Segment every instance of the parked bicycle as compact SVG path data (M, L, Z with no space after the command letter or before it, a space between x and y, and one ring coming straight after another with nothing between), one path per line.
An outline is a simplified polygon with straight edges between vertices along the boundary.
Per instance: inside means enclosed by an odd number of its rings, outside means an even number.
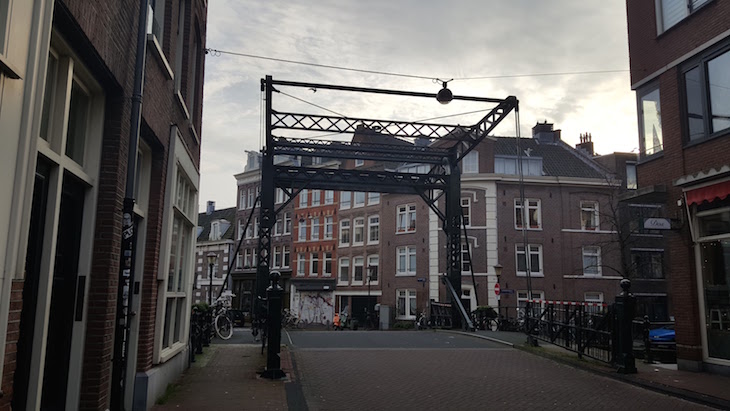
M282 316L282 328L289 329L298 328L302 328L303 322L288 309L284 309Z
M228 313L230 305L230 299L221 296L216 302L213 314L213 328L218 337L223 340L227 340L231 338L233 334L233 324Z
M428 320L426 316L426 312L425 310L420 313L420 314L416 322L416 329L419 330L428 328L429 326Z

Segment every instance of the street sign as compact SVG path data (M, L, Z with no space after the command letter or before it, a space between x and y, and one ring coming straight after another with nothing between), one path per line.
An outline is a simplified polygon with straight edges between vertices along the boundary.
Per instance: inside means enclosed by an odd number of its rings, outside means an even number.
M501 289L500 292L500 294L514 294L515 292L515 290L513 289Z
M426 278L417 278L417 282L426 282Z
M494 292L496 296L499 296L500 294L500 287L499 283L496 283L494 287Z
M666 218L646 218L644 221L644 229L667 230L671 230L671 223L670 219Z

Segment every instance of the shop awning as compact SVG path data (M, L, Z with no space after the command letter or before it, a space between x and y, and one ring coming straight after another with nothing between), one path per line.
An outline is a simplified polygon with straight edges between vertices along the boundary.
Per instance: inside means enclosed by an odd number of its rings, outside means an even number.
M720 200L730 196L730 180L726 181L699 188L686 191L687 202L689 205L696 204L700 204L705 201L711 202L719 199Z

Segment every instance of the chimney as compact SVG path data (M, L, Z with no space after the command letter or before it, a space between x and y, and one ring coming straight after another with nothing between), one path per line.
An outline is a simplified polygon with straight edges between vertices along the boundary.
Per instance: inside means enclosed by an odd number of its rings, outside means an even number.
M211 215L215 210L215 201L207 201L206 211L206 215Z
M538 122L532 129L534 139L538 140L539 143L548 144L553 144L560 140L561 130L553 130L553 123L548 123L546 119L544 123Z
M592 140L592 135L589 133L580 134L580 143L576 145L576 149L582 150L592 157L595 156L594 150L594 146Z

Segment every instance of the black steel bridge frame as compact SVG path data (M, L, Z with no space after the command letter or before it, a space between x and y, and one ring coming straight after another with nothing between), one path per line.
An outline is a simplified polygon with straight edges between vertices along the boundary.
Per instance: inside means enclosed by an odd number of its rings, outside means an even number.
M439 217L447 237L447 272L443 279L455 290L461 291L461 183L459 163L470 152L513 110L518 111L518 100L513 95L503 99L461 96L452 99L494 104L493 108L479 121L471 126L385 120L276 111L272 106L272 98L277 86L297 87L307 89L383 94L437 99L435 93L366 88L275 80L270 75L260 81L265 100L265 144L261 162L260 223L257 259L256 294L263 299L266 295L270 273L271 237L277 214L304 189L363 191L419 195ZM429 173L404 173L398 172L323 168L285 163L275 164L274 157L284 155L295 156L411 163L431 165ZM274 130L298 130L353 134L360 125L397 138L426 138L432 141L442 139L447 143L424 146L389 145L366 142L349 142L276 136ZM270 331L279 334L269 336L266 376L280 377L279 346L281 327L269 327ZM473 328L469 315L464 316L461 302L457 297L452 306L453 328ZM275 188L282 188L288 195L288 201L277 208L275 204ZM445 195L445 211L439 210L438 199Z

